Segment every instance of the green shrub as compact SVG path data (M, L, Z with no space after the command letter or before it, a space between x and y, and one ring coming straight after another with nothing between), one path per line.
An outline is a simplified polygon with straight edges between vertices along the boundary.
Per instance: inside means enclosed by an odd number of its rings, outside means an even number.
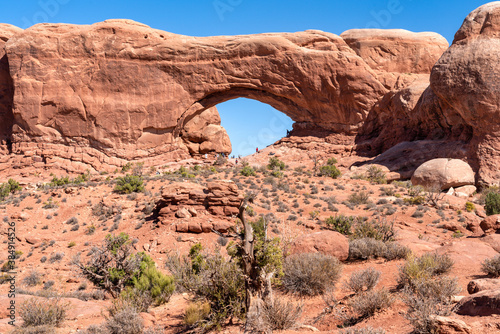
M277 157L271 157L267 166L268 169L272 170L276 169L281 170L285 170L286 166L284 162L279 160Z
M337 216L331 216L325 220L325 223L328 228L334 231L336 231L342 234L346 235L350 235L351 233L351 228L354 223L357 219L357 218L353 216L349 216L339 215Z
M18 182L13 179L7 179L9 180L5 183L0 184L0 200L3 200L7 197L12 193L13 194L17 192L18 191L22 190L22 187L20 187Z
M283 285L286 290L292 293L305 296L313 296L322 294L334 286L340 277L342 270L342 265L338 259L332 256L316 253L293 254L285 259L284 268L284 276L282 280Z
M32 298L25 301L20 305L19 314L23 319L23 327L48 325L58 327L61 325L66 318L66 313L68 309L68 304L63 303L60 299L54 298L48 299Z
M427 279L447 273L451 270L454 262L448 255L439 255L436 253L428 253L418 257L410 256L404 265L399 268L399 275L398 282L400 287L409 286L414 286L416 281Z
M487 215L491 215L500 214L500 193L496 192L490 192L486 195L485 204L485 208L484 206Z
M494 257L489 259L485 259L481 264L481 268L483 272L492 277L499 277L500 275L500 255L498 255Z
M141 176L133 175L127 175L124 177L118 177L116 183L116 187L115 185L114 191L121 194L129 194L135 192L143 192L144 190L143 180Z
M166 275L162 273L156 268L156 264L150 256L146 254L142 254L141 262L139 268L139 274L132 278L132 286L140 292L149 294L154 304L157 306L168 302L175 289L174 280L171 276Z
M249 177L250 176L255 176L256 174L255 170L250 166L249 165L245 165L240 172L241 175Z
M332 165L326 165L320 167L320 175L323 176L327 176L336 179L341 175L341 173L336 166Z
M87 263L82 263L77 255L73 260L73 264L79 268L81 273L95 285L104 289L111 293L112 296L116 298L123 292L122 298L130 300L142 305L141 310L147 309L152 302L158 305L167 302L174 290L174 284L172 278L163 274L157 270L154 262L149 256L142 252L136 253L132 253L132 246L128 234L122 233L116 236L110 234L106 236L104 243L101 247L95 250ZM149 300L149 304L144 303Z
M333 165L337 164L338 160L337 162L337 159L332 157L333 158L329 158L327 162L327 165Z

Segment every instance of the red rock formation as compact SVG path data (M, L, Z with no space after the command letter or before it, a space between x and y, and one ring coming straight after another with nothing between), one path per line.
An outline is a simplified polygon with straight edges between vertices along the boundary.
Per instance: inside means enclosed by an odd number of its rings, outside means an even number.
M208 182L206 186L200 184L188 182L177 182L167 186L162 189L161 199L156 204L156 211L161 221L174 221L174 217L181 218L188 218L199 215L197 213L209 213L213 215L224 216L230 216L237 215L239 211L239 207L243 198L234 182L230 181L216 181L212 182Z
M60 163L64 160L89 164L97 169L135 159L170 159L213 150L228 151L227 138L215 122L202 131L195 125L213 119L212 115L196 122L195 117L219 103L237 97L247 97L267 103L284 112L303 127L321 127L331 131L354 132L361 126L371 108L386 91L372 70L339 36L318 31L310 31L288 34L267 34L243 36L198 38L177 35L153 29L140 23L124 20L111 20L87 26L60 24L37 24L12 39L6 45L15 92L14 114L17 120L14 129L14 151L27 156L44 155L48 162Z
M8 24L0 24L0 162L2 162L1 155L8 153L7 141L10 141L13 123L14 120L12 112L12 101L14 92L12 86L12 81L9 72L9 62L5 53L4 46L7 40L16 34L22 32L22 29L16 27Z

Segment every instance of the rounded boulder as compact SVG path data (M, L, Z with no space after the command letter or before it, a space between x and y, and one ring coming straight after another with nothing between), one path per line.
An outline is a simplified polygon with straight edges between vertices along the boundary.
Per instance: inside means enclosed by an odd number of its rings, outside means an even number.
M474 172L467 162L457 159L440 158L427 161L418 167L412 176L411 181L413 185L420 185L427 189L438 188L441 190L445 190L454 187L459 187L469 185L474 185L475 181L475 177Z

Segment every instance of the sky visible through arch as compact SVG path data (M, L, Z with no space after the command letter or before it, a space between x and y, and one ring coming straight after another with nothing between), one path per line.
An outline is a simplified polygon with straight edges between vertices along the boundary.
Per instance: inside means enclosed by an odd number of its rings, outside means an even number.
M8 23L24 28L40 22L86 24L90 24L112 18L122 18L131 19L148 25L154 28L185 35L200 36L248 34L271 32L293 32L311 29L316 29L338 34L348 29L361 28L405 29L416 32L433 31L441 34L451 43L455 33L468 13L487 2L472 0L443 0L439 1L423 0L351 0L347 1L325 0L312 1L298 0L182 0L142 0L24 0L22 1L3 1L0 13L0 23ZM262 103L240 98L219 105L223 125L227 130L232 142L234 155L254 153L256 146L262 147L272 143L286 134L286 129L291 129L291 122L285 115Z

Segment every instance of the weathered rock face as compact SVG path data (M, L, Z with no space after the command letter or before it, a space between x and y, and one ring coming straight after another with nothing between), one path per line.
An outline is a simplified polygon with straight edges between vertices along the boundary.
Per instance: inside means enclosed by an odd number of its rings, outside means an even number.
M194 119L216 104L238 97L247 97L267 103L284 112L303 127L321 127L328 130L353 133L361 126L371 108L386 91L372 70L339 36L318 31L310 31L288 34L267 34L243 36L195 38L163 32L129 20L111 20L87 26L60 24L38 24L15 36L6 45L14 87L14 152L28 156L37 154L87 163L98 169L104 165L121 165L126 160L163 156L171 159L214 150L228 152L227 136L212 116ZM208 122L203 131L198 125ZM62 147L76 147L68 151Z
M462 315L477 316L489 316L495 314L500 314L500 289L494 290L487 290L480 292L464 298L454 307L453 311L458 314Z
M345 32L340 35L346 42L377 74L377 78L381 82L389 89L400 89L407 86L416 80L424 80L428 82L428 75L436 62L449 45L445 38L436 33L428 32L416 33L400 29L385 30L379 29L353 29Z
M470 185L474 184L475 180L474 173L471 167L464 161L456 159L434 159L424 163L417 168L411 179L412 185L420 185L428 189L436 188L439 190L444 190L455 187Z
M7 141L10 141L12 131L13 121L12 107L14 90L13 92L12 82L9 71L9 63L4 48L5 43L13 36L18 33L22 32L22 29L16 27L8 24L0 24L0 145L0 155L4 150L8 151L7 145Z
M500 100L498 90L500 67L500 3L494 2L480 7L471 13L465 20L462 26L456 34L453 43L437 62L431 71L430 86L424 89L425 85L421 83L412 91L407 88L382 102L367 119L358 139L362 148L374 154L378 154L403 141L429 140L439 142L457 143L446 150L428 156L428 158L448 158L455 157L468 160L477 174L478 184L498 184L500 177L498 162L500 158ZM452 147L461 146L458 151Z
M243 196L239 194L238 187L231 181L215 181L208 182L206 186L200 184L188 182L177 182L167 186L162 189L161 198L156 204L155 210L161 221L173 221L177 218L188 218L199 215L197 213L209 213L213 215L226 216L230 216L237 215Z

